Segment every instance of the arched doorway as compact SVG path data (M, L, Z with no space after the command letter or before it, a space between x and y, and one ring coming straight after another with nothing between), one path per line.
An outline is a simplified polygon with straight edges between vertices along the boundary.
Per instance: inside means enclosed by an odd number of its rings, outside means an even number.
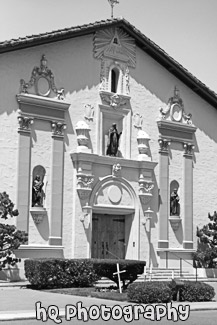
M134 190L128 182L123 178L115 178L111 176L107 176L97 183L92 192L90 200L90 204L92 207L91 240L91 257L94 258L104 259L119 258L123 259L126 258L137 259L139 254L139 211L137 199Z

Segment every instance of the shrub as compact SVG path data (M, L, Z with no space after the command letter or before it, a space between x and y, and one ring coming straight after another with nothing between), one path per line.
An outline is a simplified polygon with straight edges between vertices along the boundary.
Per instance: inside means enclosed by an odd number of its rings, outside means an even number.
M196 252L192 253L193 259L195 266L199 267L208 268L216 268L217 264L215 260L217 257L217 247L212 248L208 247L203 251L199 249Z
M182 287L180 290L180 301L210 301L214 298L215 294L214 288L211 286L207 284L202 282L198 282L184 281L183 289Z
M42 288L48 288L81 287L87 287L91 286L99 279L98 275L94 272L93 265L92 261L88 259L30 259L25 261L25 274L31 285L39 289Z
M118 276L113 274L118 271L117 270L117 262L119 265L120 271L126 270L122 273L120 275L121 280L123 284L123 289L126 289L129 284L133 282L137 279L138 274L142 274L144 270L144 266L146 265L146 261L128 260L106 259L92 259L95 272L97 273L99 277L106 277L115 282L119 288L118 277Z
M152 282L140 282L132 284L128 287L128 291L127 292L128 296L128 300L133 302L140 303L165 303L170 302L172 299L173 294L173 290L170 282L166 282L154 281Z
M198 266L196 267L215 268L217 265L216 261L217 255L217 213L215 210L212 216L209 212L208 214L208 218L209 220L207 224L205 225L200 229L197 226L197 230L196 234L199 239L199 243L202 248L206 248L202 250L198 248L197 252L193 253L193 257L194 263Z
M25 231L17 230L14 225L9 225L4 223L0 223L0 270L1 270L8 265L14 266L18 262L21 260L17 258L14 253L15 250L18 249L21 244L25 244L28 240L28 235ZM10 200L9 196L5 191L0 194L0 219L6 220L10 218L17 217L19 214L18 210L14 208L14 203Z

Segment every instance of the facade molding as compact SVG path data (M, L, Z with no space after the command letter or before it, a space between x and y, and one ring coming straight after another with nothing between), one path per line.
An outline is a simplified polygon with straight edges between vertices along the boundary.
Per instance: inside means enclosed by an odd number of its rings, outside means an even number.
M126 167L134 169L147 169L154 170L154 169L158 163L150 161L139 161L137 160L120 158L108 156L103 156L95 154L88 153L84 153L80 152L80 153L75 152L71 152L70 154L72 161L80 162L91 163L103 165L108 165L113 166L113 165L118 163L123 167L121 168Z
M67 112L71 103L64 101L60 101L56 99L43 97L29 94L19 94L16 96L19 104L19 109L20 114L38 119L46 120L63 121L65 120L65 112Z
M164 120L158 120L157 123L161 139L162 138L170 141L177 142L192 142L192 144L194 140L193 136L197 129L195 126L187 124L182 124L182 123Z

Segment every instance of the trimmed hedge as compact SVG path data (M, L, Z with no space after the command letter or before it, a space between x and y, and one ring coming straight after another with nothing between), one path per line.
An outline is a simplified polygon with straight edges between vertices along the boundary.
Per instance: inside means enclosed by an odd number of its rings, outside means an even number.
M50 258L48 259L33 259L25 260L25 273L26 277L33 286L37 288L53 288L76 287L90 287L101 277L106 277L112 280L118 285L118 279L117 275L113 275L113 273L117 272L117 263L119 263L120 270L125 270L126 272L120 274L121 280L123 284L123 288L137 279L137 275L143 273L146 262L142 261L128 260L117 260L109 259L111 260L93 259L56 259Z
M206 283L200 282L184 281L182 282L183 286L180 288L177 286L175 281L170 281L165 282L161 281L154 281L150 282L142 282L134 283L130 285L127 292L128 296L128 300L133 302L140 303L164 303L169 302L172 300L176 300L178 290L179 292L179 301L193 301L197 302L202 301L210 301L214 298L215 294L214 288Z
M95 272L93 268L93 263L88 259L30 259L25 261L25 276L29 281L31 285L39 289L44 288L53 288L76 287L89 287L93 285L99 278L99 276Z
M127 295L128 293L128 300L133 302L140 303L165 303L170 302L174 293L172 287L171 282L152 281L150 282L140 282L131 284L128 288Z
M196 302L203 301L210 301L214 298L215 294L215 291L213 287L208 284L202 282L198 282L184 281L184 285L183 288L180 289L180 301L191 301L189 302L198 301Z
M117 270L117 264L118 262L120 271L125 270L125 272L121 273L120 276L121 280L123 284L123 289L126 289L128 286L130 284L136 280L138 276L138 274L142 274L144 271L144 267L147 263L144 261L131 260L103 259L93 259L93 266L96 273L101 277L106 277L113 281L119 286L118 280L118 276L113 274L118 271Z

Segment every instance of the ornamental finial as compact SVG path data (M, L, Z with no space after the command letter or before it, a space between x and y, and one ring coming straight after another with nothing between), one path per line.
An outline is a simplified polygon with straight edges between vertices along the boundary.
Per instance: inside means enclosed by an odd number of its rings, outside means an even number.
M113 11L114 5L119 3L119 0L108 0L109 3L111 7L111 17L113 20Z

